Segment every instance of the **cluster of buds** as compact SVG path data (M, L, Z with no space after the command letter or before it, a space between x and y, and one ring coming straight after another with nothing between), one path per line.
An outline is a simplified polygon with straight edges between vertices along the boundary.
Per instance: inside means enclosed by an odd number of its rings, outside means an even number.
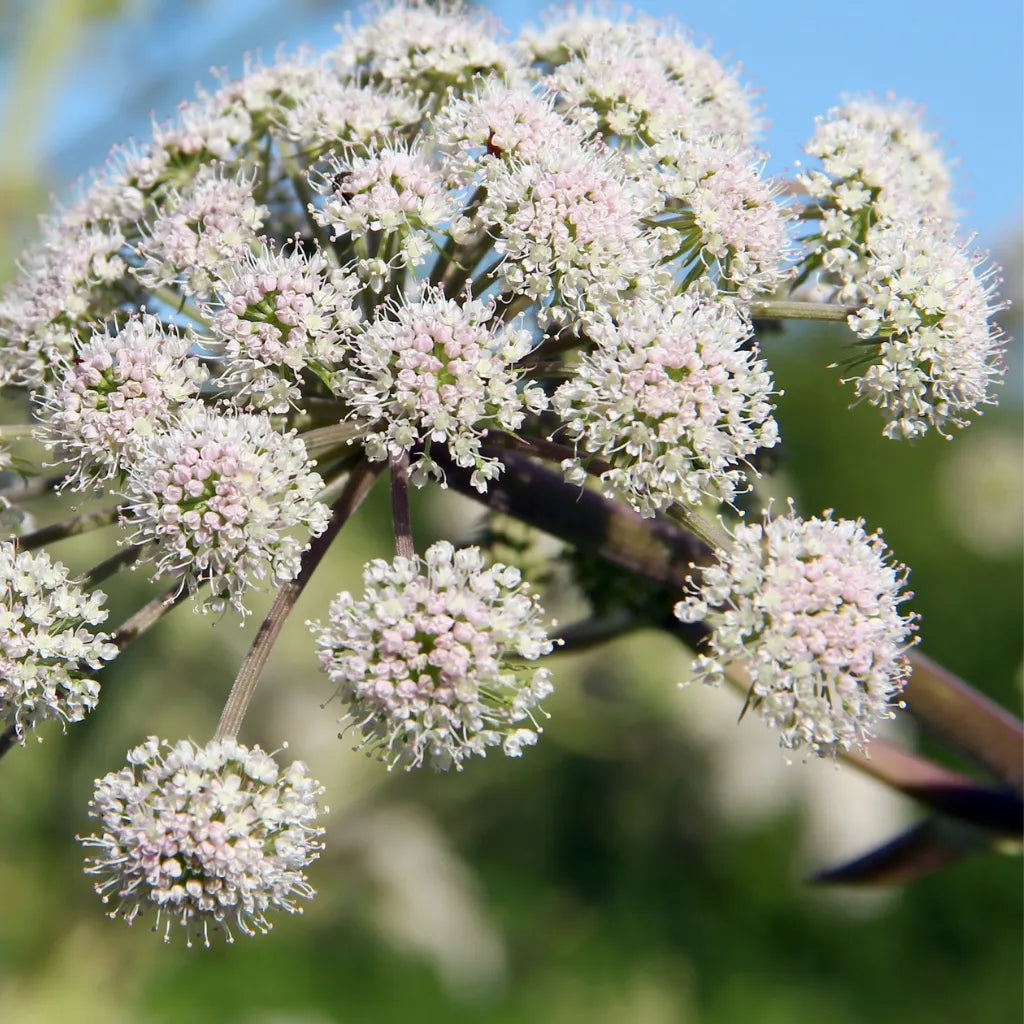
M1000 363L991 285L951 236L948 174L914 110L857 102L828 115L808 148L824 169L799 176L803 194L765 175L758 112L737 76L676 26L568 10L544 30L503 42L488 19L458 5L398 0L321 57L282 58L187 104L145 144L118 150L72 205L49 218L0 302L0 383L31 410L32 424L0 429L3 439L40 441L60 477L35 491L104 499L102 509L14 534L4 542L0 697L5 749L46 718L77 723L98 701L100 664L177 602L245 615L254 589L277 589L275 602L237 678L215 738L205 746L148 739L96 787L88 869L128 923L149 909L167 938L178 923L191 939L267 930L268 915L313 894L303 870L319 853L318 786L300 761L286 769L235 739L268 646L331 543L386 467L394 512L395 558L366 565L363 596L341 592L312 632L347 734L389 766L459 768L492 750L515 756L537 741L552 674L535 663L558 647L555 628L517 567L443 539L418 554L409 526L411 486L457 487L501 508L568 507L587 490L636 519L699 525L706 539L756 478L758 454L778 443L772 375L756 335L757 320L815 311L797 292L810 278L830 292L825 320L849 306L851 328L879 357L857 380L858 395L882 407L893 438L961 424L991 398ZM899 700L916 621L899 613L905 573L860 523L790 514L756 526L734 525L687 587L676 614L711 631L696 674L710 683L747 664L750 699L787 746L821 754L861 746ZM112 635L90 630L105 618L97 583L136 562L163 591ZM120 529L117 549L80 584L35 547L101 525ZM510 472L512 459L550 466L544 490Z

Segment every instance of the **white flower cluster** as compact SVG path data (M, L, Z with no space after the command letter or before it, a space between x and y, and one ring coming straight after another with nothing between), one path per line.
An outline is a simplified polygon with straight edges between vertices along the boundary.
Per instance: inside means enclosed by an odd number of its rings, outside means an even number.
M523 33L528 52L543 65L556 67L555 81L573 84L570 93L577 105L594 107L593 115L581 112L581 116L602 118L615 135L626 136L615 125L633 126L642 121L654 129L654 136L664 128L691 139L713 135L746 145L761 128L748 91L737 78L739 68L728 70L707 50L693 43L692 33L676 25L641 15L632 21L620 21L569 6L542 32ZM648 84L636 91L642 81Z
M720 140L686 140L674 135L653 148L650 157L656 161L666 205L656 222L669 232L673 257L686 272L686 281L694 281L709 275L721 289L748 301L756 295L772 294L792 273L788 263L791 248L787 232L789 211L777 201L782 188L776 181L762 178L758 155L752 151Z
M0 299L0 389L34 419L0 430L4 443L39 438L62 463L60 478L32 481L32 496L110 490L111 505L42 527L32 544L118 520L122 550L90 572L94 583L136 558L181 595L208 587L201 608L242 612L254 588L287 584L238 679L247 685L313 566L388 460L398 551L411 552L408 486L457 476L486 493L516 447L524 460L557 461L570 484L596 487L649 517L737 499L764 450L778 443L773 382L752 327L786 314L780 294L815 275L871 355L855 383L859 397L883 408L893 437L962 425L986 401L1000 372L993 292L977 259L954 241L948 172L913 109L853 101L822 120L808 150L823 167L799 176L804 198L784 200L754 144L761 125L747 88L685 31L641 17L623 22L569 7L547 30L504 41L489 20L455 1L396 0L318 60L302 52L202 93L142 144L122 148L68 209L49 219ZM361 599L342 591L315 632L320 660L346 708L342 722L389 765L455 767L497 748L514 757L535 741L550 674L532 663L552 651L539 603L517 569L441 540L420 556L368 563ZM713 630L696 676L715 683L736 661L750 664L750 704L781 732L784 746L824 752L862 744L901 690L915 619L898 614L904 574L876 535L829 514L804 522L791 514L740 527L676 612ZM266 931L268 915L312 894L302 870L319 852L315 783L300 763L282 773L270 756L232 740L167 745L152 737L97 786L89 868L128 923L150 907L167 937L176 923L208 945L210 929ZM103 595L71 585L63 566L0 541L0 709L9 737L47 718L76 722L95 704L98 684L87 676L117 652L101 623ZM808 228L796 274L789 237L796 206Z
M146 545L143 556L154 563L155 576L176 575L194 592L202 582L211 585L205 608L219 612L227 602L245 614L245 590L266 581L280 584L295 578L304 546L291 532L299 525L315 537L327 527L328 509L316 499L324 483L312 469L304 445L294 434L282 434L264 414L225 413L197 403L182 409L172 429L150 437L127 469L123 512L131 543Z
M144 236L138 245L138 253L143 262L137 273L138 280L150 288L178 284L185 296L207 296L214 278L229 272L232 265L244 259L246 253L256 242L258 232L268 215L268 210L254 199L252 178L248 172L233 172L203 165L192 182L179 192L172 192L161 209L146 226Z
M65 485L85 489L121 473L137 444L170 427L179 405L196 398L208 373L190 353L192 339L167 327L153 315L145 314L128 317L123 324L97 329L87 341L75 344L73 361L66 363L38 395L43 441L73 467Z
M950 427L961 427L986 404L993 404L992 386L1001 379L1003 335L992 317L1000 307L994 300L994 283L985 279L993 273L982 269L984 258L970 253L939 225L912 225L898 220L872 228L867 235L868 267L858 286L863 305L848 321L858 336L877 345L877 360L854 378L858 395L882 409L886 417L885 435L894 438L917 438L933 428L947 437Z
M500 471L501 464L480 454L480 442L489 425L515 431L528 413L545 409L548 398L539 386L520 382L515 363L530 350L530 333L493 323L493 309L478 301L458 302L429 291L417 300L410 300L395 309L383 311L355 340L350 362L342 371L337 390L358 416L371 426L364 441L368 458L378 461L410 451L417 440L423 440L427 448L414 461L419 476L440 474L429 455L430 443L446 444L458 465L473 469L473 483L481 492Z
M418 267L434 249L431 235L452 219L455 208L434 166L425 153L404 149L384 147L367 156L335 157L330 166L326 180L320 187L325 199L322 205L310 207L315 222L332 230L333 239L350 235L356 241L357 252L366 247L366 241L378 233L382 235L373 258L369 252L362 253L356 267L363 277L371 280L373 291L380 291L384 279L390 275L393 260L397 267Z
M46 553L19 552L14 544L7 541L0 542L0 722L14 727L20 739L26 730L45 720L58 720L64 723L79 721L96 706L100 685L90 674L117 655L117 649L107 634L90 629L107 619L104 593L95 589L88 594L70 580L64 564L52 561Z
M329 385L363 314L356 304L360 285L354 276L332 266L320 251L307 256L298 248L278 251L265 243L213 279L216 304L209 308L211 330L222 344L226 368L217 381L235 391L238 402L282 414L301 397L296 384L306 369Z
M910 671L906 655L916 624L913 616L901 616L898 606L912 595L902 591L906 568L894 562L879 533L866 534L862 521L834 520L828 510L823 517L804 520L792 514L766 519L762 524L738 524L732 532L732 542L718 553L716 564L703 568L698 582L691 581L689 596L675 606L676 616L685 622L705 621L712 631L707 642L709 653L700 655L693 666L695 679L718 685L731 665L741 665L749 674L748 705L780 732L781 745L792 750L805 746L818 755L863 746L880 720L892 717L895 702Z
M922 126L920 112L907 104L891 105L856 99L822 118L806 152L821 159L823 169L798 176L810 200L802 215L812 226L803 276L820 269L840 300L859 307L848 323L871 351L862 373L850 376L859 397L881 408L886 418L885 437L913 439L934 428L947 436L950 426L962 426L986 404L993 403L992 386L1001 376L1002 334L993 319L1002 306L993 299L992 270L984 270L985 259L956 241L950 176L934 138Z
M110 917L122 917L129 925L147 911L156 911L154 930L162 928L166 942L177 924L184 930L189 947L194 939L210 946L210 932L223 932L227 942L234 942L234 928L246 935L270 931L269 912L302 913L298 900L308 900L315 894L303 870L320 855L323 829L316 824L323 787L311 777L305 764L297 761L282 771L272 756L257 747L248 748L233 740L214 740L203 747L186 740L171 745L152 737L128 753L127 766L98 780L89 811L101 830L80 840L94 853L86 859L86 871L99 877L94 887L105 903L117 900Z
M391 563L376 559L364 568L364 597L358 600L344 591L332 602L328 624L313 623L320 659L347 710L341 722L360 731L365 746L392 765L417 766L427 762L440 769L459 768L471 754L485 756L488 749L499 745L507 756L519 756L522 747L535 743L539 729L535 720L538 704L552 689L547 668L527 669L521 664L551 652L553 646L541 621L541 608L517 569L497 563L487 568L479 548L456 549L444 540L429 547L423 560L398 557Z
M808 239L812 252L831 254L825 262L829 269L839 269L843 260L853 264L862 254L868 228L883 220L909 220L926 216L952 217L951 179L936 138L924 129L920 111L908 104L882 104L857 98L819 118L815 133L804 151L821 161L822 170L799 174L797 179L815 203L812 208L820 219L819 231Z
M687 293L665 300L639 302L625 311L617 323L594 329L595 350L584 354L574 377L559 387L552 400L569 436L583 451L564 465L571 478L583 482L586 456L596 456L611 465L599 475L606 495L623 498L648 517L674 501L697 505L705 495L730 502L745 479L740 464L760 448L773 447L779 438L772 412L772 380L763 361L745 345L751 329L733 306Z

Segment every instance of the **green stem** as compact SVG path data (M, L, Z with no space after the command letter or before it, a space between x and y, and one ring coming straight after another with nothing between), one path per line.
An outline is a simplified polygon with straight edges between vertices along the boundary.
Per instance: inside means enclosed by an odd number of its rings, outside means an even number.
M172 309L179 314L183 314L197 324L208 330L211 322L193 305L187 301L186 297L171 287L165 286L157 286L146 289L152 296Z
M164 615L187 599L192 595L184 583L178 582L170 587L165 593L153 599L126 619L112 635L112 642L121 650L157 623Z
M217 741L236 737L271 651L284 624L314 572L340 530L366 497L383 467L363 462L353 470L345 489L333 506L331 520L323 534L313 540L302 556L299 575L281 587L260 627L230 691L214 737Z
M298 435L303 442L309 455L315 457L329 451L342 444L346 444L364 434L367 429L366 425L343 422L334 424L328 426L315 428Z
M845 322L850 315L856 313L858 306L798 301L770 300L750 302L749 309L752 319L801 320L811 320L829 322Z
M90 589L117 573L121 569L134 563L139 557L145 546L140 544L122 548L113 555L92 568L85 576L85 582Z

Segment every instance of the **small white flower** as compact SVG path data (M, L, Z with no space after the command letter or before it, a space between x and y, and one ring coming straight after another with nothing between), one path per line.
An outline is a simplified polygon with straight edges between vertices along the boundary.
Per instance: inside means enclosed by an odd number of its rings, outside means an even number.
M417 767L427 762L440 769L459 768L471 754L485 756L488 748L500 746L508 756L520 756L522 746L535 744L539 730L534 717L539 702L552 691L547 669L524 670L520 665L550 652L553 646L540 620L541 608L517 569L499 563L486 568L479 548L456 549L444 540L429 547L424 559L373 560L364 569L365 596L359 601L344 591L332 602L328 624L312 623L321 662L347 709L341 723L359 729L365 746L390 764Z
M692 33L668 20L659 20L641 15L632 21L619 21L570 6L541 33L524 32L524 43L533 60L557 68L556 79L571 100L583 107L591 107L610 133L629 140L640 124L654 136L663 124L689 138L716 136L747 146L760 128L749 94L733 72L723 66L709 51L693 43ZM574 60L572 70L560 67ZM662 83L667 80L673 89L669 90ZM674 125L667 124L673 117L678 119Z
M687 140L672 134L652 149L646 157L657 168L666 205L656 222L667 232L673 263L686 272L687 282L708 274L721 290L736 294L743 300L774 292L789 276L790 244L787 231L789 211L777 201L781 191L779 184L761 177L762 157L756 153L718 140Z
M458 302L428 290L417 300L410 299L393 310L383 310L371 325L355 337L349 362L339 372L337 391L353 409L354 415L371 426L364 440L368 456L375 462L408 451L416 442L445 444L459 466L473 469L473 483L481 492L500 471L501 464L480 454L480 440L489 426L516 431L528 411L538 412L546 406L546 395L534 384L518 386L521 374L515 364L530 351L530 333L492 322L492 307L478 301ZM435 472L427 450L415 461L421 475Z
M956 242L948 229L934 223L886 222L869 231L866 242L865 270L856 287L862 307L849 320L851 329L874 348L877 358L854 380L858 396L883 409L886 419L885 436L892 438L920 437L931 427L947 437L950 427L962 427L987 404L995 404L991 389L1002 377L1003 336L993 317L1003 306L994 302L993 269L982 270L984 259Z
M105 903L117 900L109 917L121 917L130 925L146 911L155 911L154 931L162 928L165 943L177 924L184 930L189 947L195 939L210 947L210 932L223 932L227 942L234 942L233 928L247 935L271 930L270 912L302 913L297 901L309 899L315 894L303 870L321 854L323 829L315 824L320 813L317 802L324 791L303 762L294 762L284 771L259 747L247 748L233 739L215 740L202 747L187 740L172 745L154 737L128 752L127 766L98 780L89 809L101 832L79 839L95 853L86 859L86 872L99 877L94 887Z
M177 285L185 295L208 296L213 277L241 259L256 242L258 232L270 212L253 197L253 177L249 171L233 171L219 164L202 165L187 186L169 191L154 216L148 223L137 250L143 264L135 271L139 281L148 287Z
M168 427L178 406L197 397L207 372L189 352L193 339L182 335L149 314L130 316L124 323L95 331L87 341L75 344L74 359L63 365L38 397L43 425L43 441L71 466L67 482L75 489L83 489L118 475L137 443Z
M222 342L227 365L218 382L238 390L237 400L281 414L299 397L296 383L306 369L330 386L337 366L343 359L353 332L363 317L356 305L360 284L354 276L332 266L318 249L308 256L298 249L277 251L264 241L260 247L215 276L211 285L215 297L208 308L213 332Z
M605 494L626 500L647 517L675 501L693 505L706 495L729 502L746 477L739 465L760 448L775 446L779 435L772 413L772 379L763 360L745 344L751 332L748 324L731 304L698 297L693 291L681 295L637 303L626 309L615 324L595 325L591 330L596 349L584 353L573 377L558 388L552 401L570 437L585 454L562 464L570 481L582 480L584 455L595 455L612 465L600 477Z
M915 617L899 615L899 605L912 595L903 591L906 567L894 562L879 533L867 535L862 521L834 520L830 509L822 518L803 520L792 513L756 524L738 524L714 565L701 569L699 582L691 580L688 596L674 607L676 616L684 622L704 621L711 629L707 648L694 662L694 677L708 684L721 684L726 666L739 662L750 674L749 707L759 712L770 726L779 730L781 745L792 750L805 746L818 755L864 746L879 720L893 717L893 706L910 672L905 650L914 643Z
M290 581L298 574L301 553L308 544L292 535L297 527L316 537L327 527L328 509L315 498L324 483L314 471L302 441L292 433L280 433L266 415L238 413L232 416L196 403L183 408L174 427L151 438L126 470L124 516L131 543L148 544L143 556L154 563L154 576L178 575L192 591L202 582L210 583L210 595L203 608L219 612L227 602L244 614L244 596L251 587Z
M68 578L68 571L61 562L53 562L46 553L18 552L14 543L0 541L0 722L14 726L20 738L24 730L46 720L58 720L64 723L80 721L98 703L99 683L88 675L118 654L108 634L89 629L106 620L105 595L100 591L85 592Z
M426 104L440 105L451 91L458 92L468 89L477 77L515 78L520 72L511 48L495 39L496 22L454 0L439 5L420 0L398 0L367 24L355 30L349 25L334 55L334 66L339 73L355 81L401 88L419 97Z

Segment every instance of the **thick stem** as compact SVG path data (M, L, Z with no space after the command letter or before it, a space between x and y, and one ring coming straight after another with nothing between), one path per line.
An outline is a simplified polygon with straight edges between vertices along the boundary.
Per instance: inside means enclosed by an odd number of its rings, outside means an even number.
M19 741L19 734L16 726L13 722L0 735L0 759Z
M9 487L0 488L0 497L11 498L21 501L43 496L57 491L67 478L66 473L47 477L33 477L27 480L20 479Z
M470 483L468 472L459 468L442 449L434 459L445 473L448 486L654 583L673 589L681 589L694 564L708 564L714 557L712 546L674 524L660 519L644 519L631 510L591 491L566 484L560 477L519 453L483 446L484 455L499 457L507 469L498 480L490 482L487 493L481 496ZM1021 790L1021 751L1024 746L1024 725L1013 715L917 651L909 654L914 672L905 692L908 711L945 741L968 754L1017 792Z
M302 556L299 573L296 578L281 587L267 615L261 624L229 694L214 737L217 741L236 737L260 677L283 625L314 572L342 527L364 500L383 467L363 462L353 469L346 488L332 507L332 517L325 532L313 540Z
M411 559L415 558L415 547L412 534L409 492L409 461L408 454L404 452L399 456L391 455L389 459L392 515L396 557Z

